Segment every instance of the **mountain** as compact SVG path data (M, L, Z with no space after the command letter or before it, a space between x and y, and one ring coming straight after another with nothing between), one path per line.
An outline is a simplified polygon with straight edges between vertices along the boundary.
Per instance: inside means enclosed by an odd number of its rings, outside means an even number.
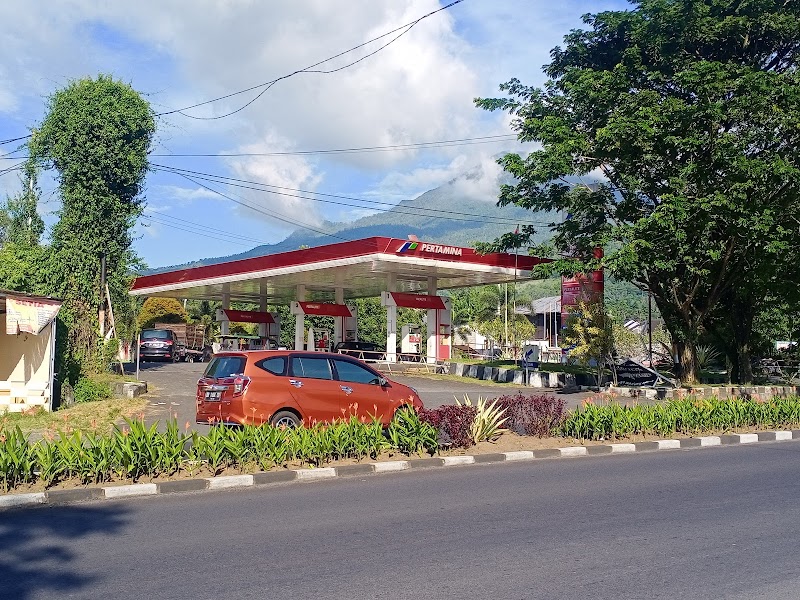
M518 224L548 223L558 218L554 213L536 213L513 206L500 208L496 206L496 193L500 184L493 176L489 184L482 168L477 166L441 186L428 191L413 199L404 200L389 210L364 217L348 223L325 223L318 228L332 235L324 235L300 228L278 243L258 246L246 252L227 256L204 258L190 263L148 270L143 274L151 274L183 268L213 264L295 250L303 246L318 246L342 241L381 236L405 239L410 233L425 241L469 247L475 243L491 241L504 233L512 232ZM542 225L540 242L549 236L548 229ZM482 189L491 190L491 193L481 194Z

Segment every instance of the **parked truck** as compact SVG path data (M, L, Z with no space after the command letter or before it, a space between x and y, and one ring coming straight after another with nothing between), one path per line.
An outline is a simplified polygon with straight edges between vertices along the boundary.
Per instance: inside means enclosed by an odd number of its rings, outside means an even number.
M205 361L209 360L212 353L210 345L206 344L204 326L199 324L173 323L156 323L154 327L157 329L171 330L175 335L178 346L178 359L186 362Z

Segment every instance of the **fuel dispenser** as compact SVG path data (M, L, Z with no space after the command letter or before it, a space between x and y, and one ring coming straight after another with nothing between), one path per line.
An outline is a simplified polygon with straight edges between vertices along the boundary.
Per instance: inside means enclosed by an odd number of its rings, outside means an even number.
M401 353L405 355L420 355L421 343L422 338L421 333L421 327L416 325L408 324L402 326L401 331L402 336L401 341Z

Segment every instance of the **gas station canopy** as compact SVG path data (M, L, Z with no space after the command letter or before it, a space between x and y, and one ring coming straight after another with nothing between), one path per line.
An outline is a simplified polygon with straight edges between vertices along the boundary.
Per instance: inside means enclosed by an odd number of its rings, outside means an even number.
M266 296L271 303L289 303L297 298L298 286L305 286L307 301L334 302L337 288L345 299L380 296L382 292L429 293L439 290L507 282L529 278L534 265L548 260L529 256L500 253L482 255L469 248L381 237L363 239L204 266L186 268L137 277L130 292L135 295L257 302Z

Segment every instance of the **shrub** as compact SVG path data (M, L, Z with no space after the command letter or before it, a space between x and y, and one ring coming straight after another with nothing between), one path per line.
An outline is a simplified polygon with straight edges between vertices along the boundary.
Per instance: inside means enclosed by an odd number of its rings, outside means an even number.
M87 377L83 377L74 385L74 400L76 403L89 402L112 398L112 393L110 385L106 382L100 381Z
M390 446L405 454L419 454L424 451L433 454L440 446L436 428L422 417L422 411L418 412L412 408L405 408L397 411L387 431Z
M542 437L548 436L561 425L565 417L565 403L563 399L547 395L524 395L521 391L513 395L505 395L498 398L495 403L496 407L503 410L506 418L505 426L510 430L518 434Z
M583 406L571 411L560 427L561 435L583 439L614 439L639 434L650 434L666 436L678 433L690 435L710 431L725 431L742 427L785 427L800 424L800 397L776 398L765 401L751 398L705 399L686 397L671 400L663 404L649 405L621 405L615 402L597 405L590 401L585 402Z
M471 430L474 443L482 441L494 441L508 430L501 427L508 420L504 415L505 409L497 406L496 400L488 404L484 398L479 397L477 403L474 405L477 411ZM465 395L463 404L456 398L457 405L462 406L474 406L467 395Z
M470 448L474 443L472 428L478 411L475 406L455 405L446 405L433 409L422 409L419 414L420 419L436 428L439 432L438 445L447 446L458 448Z

